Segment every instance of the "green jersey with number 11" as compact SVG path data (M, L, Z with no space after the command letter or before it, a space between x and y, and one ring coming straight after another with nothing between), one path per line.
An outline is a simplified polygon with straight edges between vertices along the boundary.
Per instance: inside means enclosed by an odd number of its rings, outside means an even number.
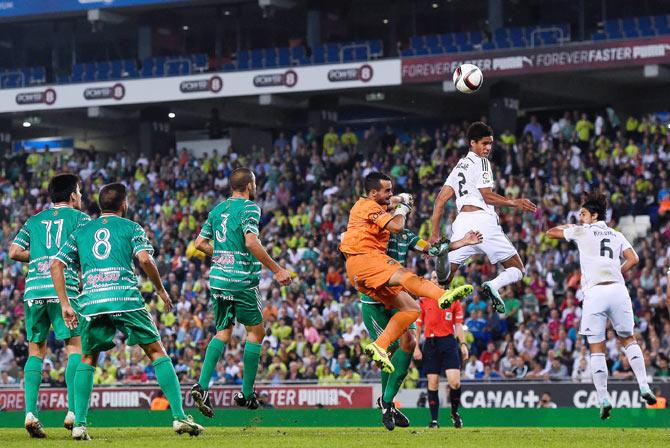
M133 221L111 214L103 214L74 233L62 247L56 258L69 267L79 265L82 272L83 290L78 299L78 312L84 316L134 311L144 308L144 300L138 288L138 280L134 270L133 258L140 252L144 250L153 255L153 249L142 227Z
M57 254L61 246L73 232L90 221L90 217L81 211L68 206L58 206L51 209L44 210L28 219L16 236L13 243L24 249L29 249L30 257L24 295L24 301L52 298L57 298L50 272L51 259ZM65 271L67 297L74 298L79 294L79 279L77 270L69 267Z
M260 208L252 201L242 198L233 197L222 202L211 211L200 233L202 237L213 241L213 252L212 267L210 273L210 287L223 290L244 290L257 286L259 282L259 275L261 268L261 264L248 250L245 243L245 235L250 232L259 235Z

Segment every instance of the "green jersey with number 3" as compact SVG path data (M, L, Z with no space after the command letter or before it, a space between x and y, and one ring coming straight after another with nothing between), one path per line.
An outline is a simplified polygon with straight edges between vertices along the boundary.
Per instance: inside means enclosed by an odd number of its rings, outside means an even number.
M90 217L81 211L68 206L59 206L41 212L29 218L17 234L13 242L24 250L29 249L30 255L24 301L51 298L57 298L50 272L50 265L52 259L73 232L90 221ZM67 297L75 298L79 293L79 277L76 269L69 267L65 271Z
M213 241L213 252L212 267L210 273L210 287L223 290L244 290L257 286L259 282L259 275L261 268L261 263L247 250L245 242L245 235L250 232L259 235L260 208L252 201L242 198L229 198L218 205L210 212L207 219L200 232L200 236Z
M145 308L144 301L138 287L138 280L134 270L133 258L143 250L153 255L153 249L142 227L133 221L112 214L103 214L74 233L62 247L56 258L69 267L78 266L82 270L83 290L78 299L78 312L84 316L133 311Z

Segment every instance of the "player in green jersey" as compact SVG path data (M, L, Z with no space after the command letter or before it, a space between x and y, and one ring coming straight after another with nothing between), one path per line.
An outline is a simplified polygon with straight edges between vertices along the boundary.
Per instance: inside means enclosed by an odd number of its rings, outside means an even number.
M410 424L409 419L394 406L394 398L406 376L416 345L416 341L413 334L416 327L414 322L403 335L389 346L389 352L393 353L391 360L395 368L393 373L382 372L382 396L377 399L378 407L383 410L382 421L387 430L393 430L395 426L407 428ZM386 253L402 265L406 265L409 249L414 250L442 258L450 249L454 250L460 247L480 243L482 238L478 232L470 232L461 240L451 243L446 240L439 241L433 248L424 240L410 230L406 229L399 233L392 233L389 240ZM364 323L372 339L376 338L381 333L397 310L391 309L386 309L384 305L364 294L360 294L361 308Z
M259 230L260 209L254 202L256 190L255 175L248 168L238 168L232 172L230 179L232 196L219 204L210 212L195 243L197 248L212 258L209 283L215 322L217 332L208 345L199 380L192 388L191 394L200 411L207 417L213 417L214 411L209 398L209 386L212 374L230 338L235 320L244 325L247 331L243 360L243 380L242 391L233 397L238 406L245 406L250 409L257 409L259 404L253 388L260 357L262 341L265 335L260 302L259 277L262 265L272 271L274 279L283 286L291 283L291 273L281 267L269 256L258 238Z
M171 299L163 286L153 258L153 249L141 225L123 217L127 211L126 188L121 182L104 186L100 191L99 204L102 212L99 218L90 222L72 234L55 257L51 267L51 274L62 308L63 318L70 329L80 327L83 357L76 372L75 411L75 425L72 431L72 438L79 440L90 440L86 427L89 401L93 386L93 379L99 353L115 347L114 337L118 329L126 335L128 345L139 344L152 362L159 385L168 399L173 416L173 429L179 434L199 435L204 429L183 412L180 387L174 368L161 343L158 331L140 293L132 259L137 258L141 267L152 282L167 311L172 307ZM81 269L84 288L77 301L76 312L71 305L67 294L64 273L65 269Z
M58 253L60 247L75 230L90 221L89 216L79 210L81 206L81 196L78 176L71 174L60 174L52 178L48 187L53 207L42 211L28 219L19 231L9 249L9 256L15 260L28 263L28 272L24 297L25 320L27 337L29 344L29 357L24 367L25 427L31 437L44 438L46 434L38 418L38 397L42 374L43 359L46 353L46 341L52 326L57 340L63 340L67 361L65 376L68 393L68 411L63 425L71 431L74 423L74 376L81 357L81 344L78 330L70 330L63 320L57 294L53 285L49 269L52 258ZM71 268L65 271L66 292L76 305L76 297L79 292L79 274Z

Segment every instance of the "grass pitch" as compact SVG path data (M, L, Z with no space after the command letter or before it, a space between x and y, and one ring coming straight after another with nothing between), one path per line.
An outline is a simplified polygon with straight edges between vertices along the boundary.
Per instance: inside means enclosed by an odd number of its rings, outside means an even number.
M3 448L26 447L60 448L68 445L115 448L164 448L177 446L181 448L258 447L272 448L283 447L303 448L329 447L418 447L471 447L486 448L509 447L570 447L602 447L613 448L651 446L667 446L670 435L670 429L516 428L466 428L459 430L448 428L433 430L422 428L397 429L391 433L383 428L259 428L255 427L233 428L208 427L200 437L178 436L167 428L100 428L90 427L89 432L93 440L89 442L76 442L71 440L67 431L56 428L47 428L49 438L40 440L29 438L24 429L0 429L0 440Z

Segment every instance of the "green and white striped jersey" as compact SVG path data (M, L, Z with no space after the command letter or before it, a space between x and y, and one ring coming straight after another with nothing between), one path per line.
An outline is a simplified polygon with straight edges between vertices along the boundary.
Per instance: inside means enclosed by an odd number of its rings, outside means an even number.
M91 220L87 214L68 206L58 206L40 212L28 219L17 234L13 242L24 250L29 249L30 255L24 301L49 298L57 298L57 294L54 288L50 272L50 265L52 259L74 231L83 226ZM75 269L68 267L65 271L67 297L75 298L80 293L80 285L78 273Z
M414 249L420 238L420 237L408 229L404 229L402 232L396 233L391 233L390 238L388 242L386 254L399 262L403 266L406 264L409 250ZM360 299L362 303L373 304L379 304L381 303L363 294L361 294Z
M200 232L200 236L213 241L213 252L212 267L210 271L210 287L223 290L245 290L258 285L261 268L261 263L250 253L245 244L245 235L250 232L259 235L258 227L261 213L260 208L252 201L242 198L233 198L226 200L217 205L209 214L207 219Z
M138 280L134 270L133 258L141 251L146 251L153 256L153 249L142 227L133 221L111 214L104 214L92 221L72 234L55 257L69 267L78 267L82 270L83 290L78 299L78 312L84 316L133 311L144 308L145 304L138 287Z

